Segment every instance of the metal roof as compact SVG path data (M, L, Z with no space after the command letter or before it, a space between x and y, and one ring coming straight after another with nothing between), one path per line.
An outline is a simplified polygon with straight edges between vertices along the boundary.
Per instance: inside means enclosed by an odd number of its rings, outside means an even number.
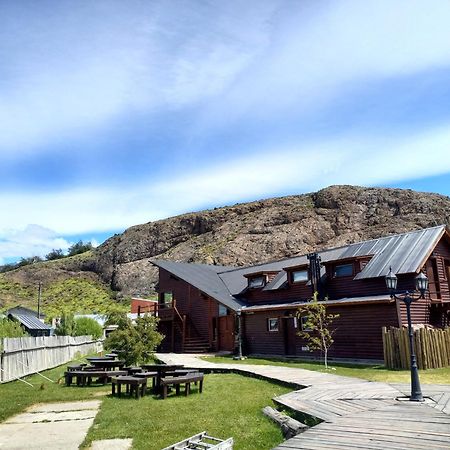
M371 252L374 255L361 272L356 275L355 279L361 279L374 278L387 275L391 266L394 273L399 274L417 273L422 267L425 261L439 240L444 234L446 229L444 225L436 227L425 229L378 239L364 243L371 244L372 248Z
M162 260L153 260L153 264L168 271L174 275L198 288L201 291L233 310L239 310L245 303L233 297L225 284L217 274L221 271L235 269L225 266L219 266L200 264L188 263L184 263Z
M358 304L381 303L388 303L394 301L389 295L377 295L375 296L358 297L348 298L343 298L335 300L327 300L319 301L318 304L331 305L347 305ZM294 309L301 307L301 306L311 303L306 301L292 301L294 302L282 303L277 303L261 304L243 307L241 311L245 313L247 312L267 310Z
M439 240L445 233L446 227L444 225L347 245L318 252L323 263L367 256L372 257L362 271L356 275L355 279L365 279L385 276L391 267L396 274L414 273L419 271ZM285 269L308 264L307 255L300 256L247 267L218 266L201 264L181 263L159 260L152 261L154 265L165 269L209 295L233 310L237 310L244 306L246 302L236 297L246 289L248 282L244 275L263 271L268 272L274 271L279 272L262 290L268 291L281 289L288 279Z
M37 317L29 315L18 314L14 313L9 313L9 316L11 316L18 321L26 328L30 330L51 330L51 327L47 325L40 321Z
M18 306L11 308L7 311L7 314L15 314L31 316L37 317L38 313L37 311L18 305ZM44 315L41 311L40 314L39 314L41 318L45 318L45 313Z

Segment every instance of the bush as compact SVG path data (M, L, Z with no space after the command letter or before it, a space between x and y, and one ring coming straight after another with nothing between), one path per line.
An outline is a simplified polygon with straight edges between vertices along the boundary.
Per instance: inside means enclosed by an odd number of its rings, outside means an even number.
M80 317L75 320L75 336L79 336L90 335L95 339L100 339L103 335L103 328L98 322L91 318L87 317Z
M75 330L75 323L73 314L67 313L63 313L57 326L56 325L55 334L61 336L74 336Z
M22 328L19 323L13 321L6 318L0 320L0 338L4 338L21 337L28 336Z
M124 320L122 316L118 329L109 334L105 341L104 345L105 349L117 351L120 359L124 359L126 365L140 364L148 362L153 356L155 350L164 337L157 330L157 319L153 316L147 314L137 318L135 324L129 319Z

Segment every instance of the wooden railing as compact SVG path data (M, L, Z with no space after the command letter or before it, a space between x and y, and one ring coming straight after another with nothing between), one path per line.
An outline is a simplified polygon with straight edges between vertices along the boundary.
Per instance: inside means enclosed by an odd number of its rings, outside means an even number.
M419 369L430 369L450 366L450 328L442 329L421 328L414 330L414 343L417 362ZM410 363L409 338L407 328L390 328L382 327L384 358L385 364L387 368L398 369L410 369Z
M154 315L162 320L167 320L175 322L179 325L181 336L181 350L183 353L185 344L187 328L187 316L180 313L176 306L176 300L174 299L169 303L160 303L162 304L156 302L139 308L139 312L143 314L149 313ZM173 347L173 341L174 337L172 335L172 349Z

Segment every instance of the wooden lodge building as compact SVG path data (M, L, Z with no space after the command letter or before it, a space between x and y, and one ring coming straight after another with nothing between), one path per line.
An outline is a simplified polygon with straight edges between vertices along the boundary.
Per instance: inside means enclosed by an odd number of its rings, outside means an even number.
M241 315L243 354L306 356L310 355L307 345L297 334L304 321L297 317L297 311L310 301L314 291L319 291L319 300L326 304L328 312L340 315L333 323L335 342L330 350L330 357L383 360L382 326L406 326L406 310L403 303L392 299L386 287L385 277L390 268L398 276L398 290L413 290L417 274L422 270L429 278L429 291L424 298L412 303L412 323L441 327L450 325L450 234L444 225L417 231L356 243L311 254L243 268L154 260L153 264L159 267L159 302L157 311L160 330L165 336L161 350L178 352L231 351L236 350L238 331L238 315Z

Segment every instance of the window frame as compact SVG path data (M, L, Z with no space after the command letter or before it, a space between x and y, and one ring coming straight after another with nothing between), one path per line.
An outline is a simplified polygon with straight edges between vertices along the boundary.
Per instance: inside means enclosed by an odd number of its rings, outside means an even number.
M270 317L272 318L267 318L267 331L270 332L278 332L279 330L279 318L277 317ZM271 324L273 320L275 325L271 325Z
M352 262L348 263L338 264L333 265L333 278L343 278L350 277L354 276L354 263ZM351 273L349 274L341 275L337 275L336 270L339 267L347 267L350 266L351 268Z
M224 305L220 303L219 302L218 309L218 317L224 317L228 315L229 315L229 311L227 307Z
M259 276L249 277L248 280L248 289L258 289L264 287L266 284L266 277L263 275L257 275ZM261 281L260 283L256 285L252 285L252 281L253 282L260 279Z
M291 271L291 283L294 284L307 283L309 280L309 270L307 269L297 269L299 270L295 270ZM299 280L295 280L295 274L297 273L306 273L306 279Z
M306 328L305 324L306 320L307 322L308 316L304 315L306 316L301 316L300 319L299 324L300 322L301 331L306 332L311 332L314 330L310 328Z

